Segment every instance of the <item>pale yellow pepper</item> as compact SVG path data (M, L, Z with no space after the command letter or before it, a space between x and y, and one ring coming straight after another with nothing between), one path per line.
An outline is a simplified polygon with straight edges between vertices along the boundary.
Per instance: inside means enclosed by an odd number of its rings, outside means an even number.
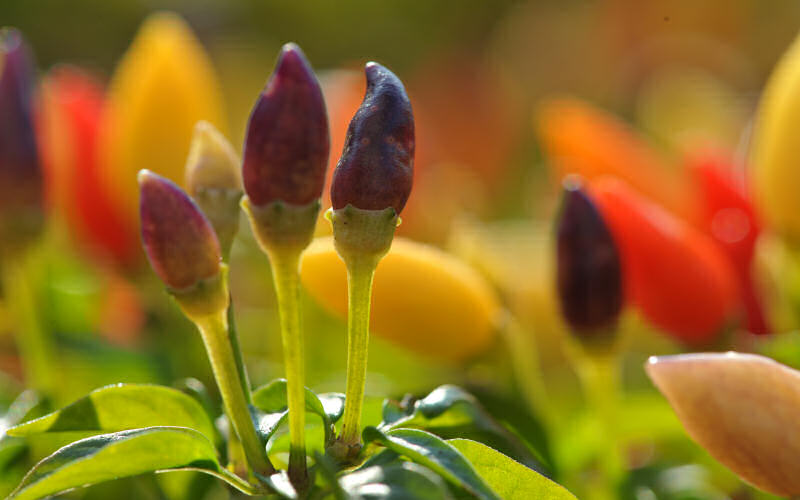
M800 159L800 141L797 136L800 125L800 36L782 57L769 80L761 101L756 121L752 146L752 166L754 170L754 197L756 205L767 226L794 245L800 244Z
M101 180L112 195L118 200L124 211L135 219L138 199L136 177L138 171L144 167L183 186L185 160L188 154L195 123L203 119L220 128L223 122L223 105L221 93L211 61L185 21L175 14L161 12L147 18L114 73L109 89L102 155L105 161L101 172Z
M493 290L477 272L454 256L433 247L401 238L395 238L391 250L379 264L375 275L372 300L371 331L376 335L424 356L447 361L462 361L479 354L490 345L496 334L502 309ZM347 317L347 278L344 264L334 249L332 237L317 238L304 254L301 266L301 280L307 291L326 309L342 319Z

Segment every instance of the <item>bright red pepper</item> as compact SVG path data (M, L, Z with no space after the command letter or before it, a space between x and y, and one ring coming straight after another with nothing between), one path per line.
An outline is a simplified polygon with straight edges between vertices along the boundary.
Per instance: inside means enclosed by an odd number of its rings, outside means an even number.
M128 221L101 182L102 169L98 151L105 100L102 86L85 72L74 67L60 67L50 73L44 80L40 107L41 125L39 132L46 173L46 188L48 201L51 211L63 214L76 239L96 255L109 257L117 264L128 265L137 261L141 255L138 243L137 227Z
M671 335L688 344L701 345L711 342L730 319L738 304L738 290L736 278L727 258L708 237L642 196L619 180L611 178L600 178L591 185L591 194L611 228L621 254L626 295L648 320Z
M738 279L742 303L746 312L746 327L751 333L764 334L770 331L765 319L761 301L755 289L752 272L752 264L755 246L761 227L753 208L751 200L743 188L744 182L737 186L735 175L735 170L729 159L718 153L706 152L687 157L687 167L694 177L699 197L699 222L703 230L707 232L729 258Z

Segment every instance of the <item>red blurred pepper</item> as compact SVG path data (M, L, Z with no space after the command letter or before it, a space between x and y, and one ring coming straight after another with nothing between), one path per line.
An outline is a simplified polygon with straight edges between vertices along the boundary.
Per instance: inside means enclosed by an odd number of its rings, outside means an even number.
M622 258L626 295L648 320L683 342L695 345L708 344L720 332L735 311L738 299L737 280L727 258L709 238L662 208L646 199L622 182L612 178L601 178L591 185L591 194L599 206L604 217L610 226Z
M129 265L136 262L140 256L137 230L120 211L119 205L112 200L109 192L101 183L102 165L99 160L98 147L105 100L102 86L85 72L73 67L60 67L50 73L44 80L40 110L41 119L40 140L47 175L46 180L48 203L52 211L64 214L71 229L77 240L98 255L111 258L116 264Z
M686 161L687 169L693 174L699 197L699 223L702 229L707 232L729 259L738 279L741 300L746 312L746 327L751 333L766 334L770 331L765 319L761 302L755 290L752 272L752 263L756 242L762 226L756 217L750 198L736 182L730 159L718 153L705 152L689 156Z

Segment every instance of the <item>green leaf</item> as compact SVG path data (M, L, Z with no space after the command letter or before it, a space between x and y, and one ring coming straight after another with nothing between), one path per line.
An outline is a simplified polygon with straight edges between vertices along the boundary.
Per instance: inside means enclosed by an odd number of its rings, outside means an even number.
M401 462L403 460L398 453L390 449L384 448L367 457L361 465L359 465L357 469L359 470L374 466L385 466Z
M178 390L162 386L145 384L119 384L98 389L69 405L55 412L40 418L9 429L8 435L23 437L47 432L90 431L111 432L156 426L167 426L186 427L197 430L209 439L214 440L216 434L212 422L200 404L191 397Z
M442 479L429 469L414 463L405 462L386 466L374 466L362 469L339 478L340 487L352 498L360 499L403 500L409 499L426 500L444 500L450 498L447 488Z
M539 415L533 412L530 406L520 398L520 390L501 391L492 387L472 386L467 389L480 403L485 410L505 428L510 430L525 446L533 455L541 467L520 455L502 446L498 443L483 439L474 439L496 449L551 478L557 478L559 473L554 459L550 437ZM449 436L453 438L459 437L472 439L470 435Z
M47 401L40 398L38 394L31 390L25 390L11 404L4 415L0 419L0 474L4 473L6 468L12 466L21 457L28 453L28 446L25 440L8 435L7 430L17 424L39 416L43 414L43 409L49 405Z
M288 412L287 389L287 381L283 379L277 379L255 390L252 395L253 406L267 414L258 416L259 427L262 434L262 439L271 437L285 419ZM305 407L307 412L318 415L322 420L325 430L325 442L328 443L333 438L333 424L342 416L344 404L344 394L328 393L317 396L311 389L305 388Z
M380 428L386 430L401 428L417 428L426 430L445 439L460 437L465 437L483 442L502 451L519 460L528 466L544 472L542 455L535 456L527 446L516 436L493 418L482 406L474 396L459 387L451 385L444 385L435 389L424 398L413 402L399 403L386 400L383 409L383 421Z
M322 393L317 396L321 404L331 423L336 423L342 416L344 411L345 395L341 393Z
M201 405L212 420L222 413L219 405L215 403L204 384L196 378L191 377L187 377L175 381L172 386L195 400Z
M440 475L449 482L466 490L480 499L500 500L499 498L479 475L470 462L454 447L433 434L417 429L395 429L385 433L373 427L368 427L364 430L363 437L366 442L375 441L419 464L427 467Z
M446 441L459 451L475 468L480 476L502 499L509 500L545 499L552 500L576 500L576 497L563 487L535 471L519 463L497 451L481 443L465 439L454 439Z
M149 427L151 428L130 430L90 437L65 446L40 462L30 471L9 498L20 500L40 498L76 488L119 478L157 471L180 470L194 470L211 474L225 480L243 492L254 494L253 488L221 467L217 459L215 447L203 434L191 429L179 427Z

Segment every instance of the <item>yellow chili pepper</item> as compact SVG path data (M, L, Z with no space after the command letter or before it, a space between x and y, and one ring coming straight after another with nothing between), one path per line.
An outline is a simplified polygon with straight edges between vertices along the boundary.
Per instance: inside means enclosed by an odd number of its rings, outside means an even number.
M179 16L169 13L156 13L145 20L129 49L117 67L109 88L103 154L106 161L100 179L132 219L136 219L137 194L136 173L145 167L183 186L184 180L184 167L195 123L201 120L209 121L220 129L223 119L222 97L211 62L189 27Z
M391 249L378 266L374 279L371 330L376 335L424 356L451 361L461 361L479 353L488 347L494 337L501 308L493 291L477 272L456 258L436 248L401 238L395 238ZM334 249L332 238L317 238L304 254L301 267L301 280L307 291L326 309L342 319L347 315L347 278L344 264Z
M800 188L800 143L797 139L797 130L800 125L800 38L798 38L783 56L769 79L759 107L752 146L752 164L754 171L754 201L766 225L795 244L800 243L800 198L797 193Z

